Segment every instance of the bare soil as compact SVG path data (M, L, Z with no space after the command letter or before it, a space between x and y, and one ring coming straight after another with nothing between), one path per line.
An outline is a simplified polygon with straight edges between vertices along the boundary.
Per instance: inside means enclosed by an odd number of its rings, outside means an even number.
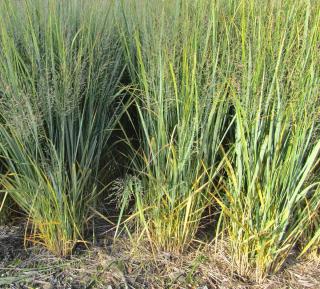
M236 274L227 258L221 253L215 253L213 249L208 246L199 250L193 250L192 253L181 255L174 255L164 252L155 254L150 251L148 245L132 248L129 242L124 238L114 242L112 237L101 228L96 241L91 244L89 248L78 246L71 257L62 259L55 257L39 246L25 248L23 241L24 230L22 225L0 226L0 288L36 289L99 288L103 289L128 288L140 289L147 288L175 288L204 289L217 288L244 289L263 288L267 289L294 288L320 288L320 260L306 260L298 262L289 262L283 271L265 280L263 284L258 284L247 278Z

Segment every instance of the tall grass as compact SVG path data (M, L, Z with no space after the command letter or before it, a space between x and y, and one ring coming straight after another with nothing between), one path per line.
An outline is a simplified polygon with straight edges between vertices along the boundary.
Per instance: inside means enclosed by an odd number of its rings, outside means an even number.
M131 146L134 156L132 161L138 177L131 186L131 191L124 200L124 205L132 195L135 203L131 219L136 221L135 227L138 238L147 237L154 249L178 252L186 249L196 234L205 210L210 203L211 180L219 163L218 151L226 132L226 121L228 117L227 90L227 83L224 77L224 71L218 69L218 63L227 53L223 45L219 46L217 35L216 8L208 1L137 1L131 7L127 1L123 2L124 11L123 43L127 53L130 73L133 83L132 91L138 116L140 149Z
M309 1L266 1L262 3L253 1L242 1L232 7L236 13L227 16L225 20L225 32L233 41L231 59L234 64L233 75L232 103L235 115L235 138L232 153L226 156L225 170L226 174L224 189L216 199L222 208L221 218L235 268L242 274L250 274L254 268L256 279L260 280L269 273L279 270L288 256L297 245L306 228L317 214L320 204L319 175L313 175L319 159L320 145L318 134L320 73L319 66L320 5Z
M134 241L148 240L153 249L180 253L188 249L202 228L202 220L210 214L215 214L211 235L217 245L225 245L235 270L242 275L252 276L259 281L282 267L290 254L303 255L319 244L320 232L318 227L320 199L319 156L320 28L320 2L308 0L239 0L175 0L95 1L77 0L57 1L41 0L5 1L0 2L0 157L3 168L0 179L0 210L5 207L4 196L9 196L26 212L31 230L27 229L26 240L41 243L58 255L69 255L77 242L85 242L84 233L90 207L94 207L101 188L99 172L108 160L107 155L112 145L110 135L123 112L121 80L125 66L129 84L126 94L130 97L131 109L127 111L125 124L132 122L138 139L132 139L131 127L122 127L126 146L121 152L129 159L130 175L121 198L118 227L127 229Z
M314 173L318 163L320 144L317 138L318 131L319 57L319 5L304 1L200 1L164 1L160 3L137 1L124 12L123 44L127 54L132 79L135 86L133 90L140 128L139 135L141 147L134 151L133 164L139 177L130 183L129 192L124 199L133 197L136 205L129 220L137 220L136 228L140 238L145 235L156 248L174 251L180 251L187 247L199 228L200 221L208 204L218 204L221 209L220 219L215 229L217 236L226 236L231 257L237 271L243 274L250 274L254 268L256 279L260 280L269 273L279 270L288 256L299 243L308 226L316 219L319 202L319 178ZM319 232L315 234L307 248L318 238Z
M119 41L115 38L111 2L97 1L93 4L89 1L58 1L25 1L1 1L1 14L0 41L0 83L1 95L0 110L1 114L0 137L1 156L4 160L5 172L1 177L1 185L28 215L28 220L32 227L31 234L27 235L27 239L44 244L47 248L58 255L66 255L70 253L76 242L83 241L84 226L88 215L89 206L93 206L99 189L97 179L101 161L108 149L107 142L120 114L121 102L118 85L123 68L123 64L119 49Z

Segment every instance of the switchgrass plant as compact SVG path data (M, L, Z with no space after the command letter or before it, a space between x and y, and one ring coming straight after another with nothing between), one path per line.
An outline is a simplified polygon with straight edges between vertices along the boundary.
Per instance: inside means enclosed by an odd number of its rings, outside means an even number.
M113 22L112 3L108 1L94 1L76 0L60 1L26 0L24 1L1 1L0 54L0 88L1 92L0 107L0 149L5 171L1 176L2 191L9 194L28 216L28 223L32 230L27 230L26 239L42 244L55 254L63 256L71 253L75 243L83 241L84 226L88 217L90 206L94 206L99 190L98 174L101 162L109 148L108 140L121 112L121 97L119 86L123 65L119 43L116 37Z
M293 248L297 248L300 239L310 224L317 216L320 202L319 177L315 170L318 164L320 148L318 135L320 76L319 63L320 9L319 2L305 1L243 1L239 3L228 1L233 5L224 21L225 25L225 33L232 43L231 47L233 52L229 54L234 65L233 72L233 85L231 91L232 101L235 117L235 138L232 152L225 153L225 166L226 176L223 188L216 199L222 208L221 218L222 226L221 231L225 234L235 269L241 274L249 275L254 271L256 280L262 280L267 274L280 270Z
M5 200L9 196L27 213L26 241L39 242L61 257L70 254L76 242L85 242L84 233L90 207L96 212L95 204L103 186L99 177L100 168L106 168L107 155L112 145L111 134L125 108L122 104L122 91L120 85L123 69L126 64L130 85L126 92L132 107L126 111L126 123L133 122L131 127L122 127L126 147L121 153L129 158L130 174L125 179L125 187L120 198L120 210L117 231L125 228L134 242L149 241L153 250L162 250L178 253L187 250L201 228L203 218L214 212L212 237L217 246L224 244L236 272L253 277L259 281L282 267L290 254L303 255L317 247L320 239L320 231L318 227L320 199L319 156L320 28L320 2L308 0L226 0L164 1L148 0L95 1L83 0L32 0L16 1L2 0L0 4L0 153L1 164L0 191L0 215L7 206ZM132 139L132 126L139 140Z
M132 163L137 177L131 180L122 201L123 209L132 197L134 201L134 209L128 221L134 221L137 239L148 238L153 249L175 252L180 252L188 248L199 228L205 209L210 205L212 182L219 166L218 152L227 130L226 122L228 117L227 82L224 71L218 69L218 64L226 55L225 43L219 43L217 35L217 10L211 1L159 1L123 1L120 10L123 14L124 22L122 29L122 38L133 86L131 90L137 114L138 123L134 125L138 131L140 146L137 150L127 138L132 154Z

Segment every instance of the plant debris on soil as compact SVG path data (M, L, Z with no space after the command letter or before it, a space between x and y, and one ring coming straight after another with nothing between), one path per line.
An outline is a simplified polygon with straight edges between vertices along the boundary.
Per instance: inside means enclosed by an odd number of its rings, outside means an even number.
M37 288L42 289L95 288L113 289L120 288L130 289L155 288L182 288L199 289L222 288L239 289L264 288L268 289L293 288L320 288L320 262L316 260L305 260L298 262L288 263L281 272L265 280L262 284L258 284L246 277L235 274L231 264L224 254L215 252L214 248L208 245L204 248L180 255L175 255L164 252L153 254L147 245L136 248L132 248L129 241L124 238L115 241L108 234L102 233L97 234L96 241L89 246L79 245L71 256L67 258L59 258L50 254L39 245L25 248L23 241L24 230L22 225L0 226L0 288L22 289Z

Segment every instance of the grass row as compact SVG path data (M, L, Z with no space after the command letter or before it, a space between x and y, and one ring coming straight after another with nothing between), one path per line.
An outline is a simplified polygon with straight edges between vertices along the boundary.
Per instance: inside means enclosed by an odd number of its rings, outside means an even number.
M86 242L84 235L92 209L96 210L99 199L107 190L106 176L112 175L108 165L113 153L120 148L127 161L128 173L124 178L124 190L117 198L119 207L116 234L127 233L135 244L147 239L153 251L183 252L188 249L207 221L210 241L218 248L223 245L238 272L261 280L268 274L279 270L293 250L300 256L313 251L318 245L320 231L317 226L320 201L319 155L320 29L320 1L233 0L157 1L153 0L119 1L47 1L35 0L13 1L3 0L0 5L1 26L0 31L0 89L1 215L7 206L3 201L8 195L26 215L31 231L27 230L26 241L38 242L61 257L70 253L77 242ZM116 128L121 130L121 146L113 134Z

